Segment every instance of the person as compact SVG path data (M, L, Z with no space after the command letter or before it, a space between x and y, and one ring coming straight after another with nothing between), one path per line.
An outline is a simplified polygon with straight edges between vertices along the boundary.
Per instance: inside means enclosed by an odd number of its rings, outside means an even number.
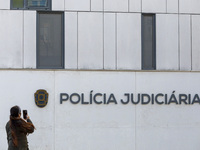
M27 136L29 133L33 133L35 128L28 115L27 114L26 120L23 120L21 117L21 110L19 106L13 106L10 110L10 120L7 122L6 127L7 136L8 146L8 150L29 150L28 145Z

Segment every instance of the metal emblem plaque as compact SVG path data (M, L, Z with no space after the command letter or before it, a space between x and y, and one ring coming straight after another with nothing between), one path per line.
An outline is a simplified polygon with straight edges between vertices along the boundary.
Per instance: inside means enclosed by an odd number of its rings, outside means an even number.
M35 97L35 103L38 107L42 108L46 106L48 102L48 94L46 90L40 89L41 90L37 90L34 95Z

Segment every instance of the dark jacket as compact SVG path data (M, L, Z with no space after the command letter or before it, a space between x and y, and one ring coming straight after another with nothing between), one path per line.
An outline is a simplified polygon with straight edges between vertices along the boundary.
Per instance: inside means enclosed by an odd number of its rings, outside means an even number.
M12 140L12 136L10 126L10 121L8 121L8 123L6 125L7 138L8 144L8 150L28 150L28 147L27 134L30 133L34 132L34 128L33 128L30 130L22 129L19 127L16 128L16 133L18 144L18 145L16 148L13 144ZM29 119L26 121L32 123L30 119ZM22 120L17 120L20 121Z

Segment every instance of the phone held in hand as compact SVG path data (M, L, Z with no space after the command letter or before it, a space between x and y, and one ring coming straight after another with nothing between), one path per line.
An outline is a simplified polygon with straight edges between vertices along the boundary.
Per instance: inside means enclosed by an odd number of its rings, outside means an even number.
M23 118L26 119L27 119L27 110L23 110Z

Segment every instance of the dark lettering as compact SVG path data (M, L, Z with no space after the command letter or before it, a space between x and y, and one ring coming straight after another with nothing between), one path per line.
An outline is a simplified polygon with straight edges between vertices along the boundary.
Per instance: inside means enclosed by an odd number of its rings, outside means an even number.
M60 103L61 105L63 101L67 101L69 97L70 96L66 93L61 93L60 96Z
M81 97L81 104L87 104L85 105L89 104L89 102L85 102L84 99L84 94L82 92Z
M128 104L130 100L130 94L126 93L125 92L124 96L127 96L127 101L123 101L123 99L121 99L121 103L124 104Z
M191 94L189 94L188 97L189 104L191 104Z
M142 94L141 97L142 104L149 104L150 100L150 96L147 94ZM146 102L145 100L145 96L147 100Z
M78 93L74 93L70 95L70 102L73 104L78 104L80 101L80 95ZM75 97L78 99L76 101L72 98Z
M151 97L152 104L153 106L154 102L154 94L152 94L152 99Z
M200 99L198 94L195 94L194 98L193 99L192 104L197 103L199 103L200 105Z
M90 104L92 104L92 94L93 90L91 90L90 93Z
M97 96L102 96L102 94L100 93L96 93L98 94L95 94L93 99L96 104L102 104L102 101L98 102L96 99Z
M158 94L157 94L155 98L155 102L160 105L161 105L165 102L162 101L161 103L158 99L158 97L163 97L165 95L161 93L160 93Z
M167 105L168 104L167 99L168 97L166 93L165 96L165 104Z
M138 94L138 98L136 103L134 100L134 96L135 95L131 94L131 102L136 105L137 104L140 102L140 94Z
M182 104L183 101L186 105L187 103L187 95L185 94L179 94L179 104Z
M117 104L117 102L115 98L114 94L111 94L107 102L108 103L106 104L113 103Z
M168 104L173 103L179 104L178 103L178 102L174 93L176 92L174 90L169 100Z

